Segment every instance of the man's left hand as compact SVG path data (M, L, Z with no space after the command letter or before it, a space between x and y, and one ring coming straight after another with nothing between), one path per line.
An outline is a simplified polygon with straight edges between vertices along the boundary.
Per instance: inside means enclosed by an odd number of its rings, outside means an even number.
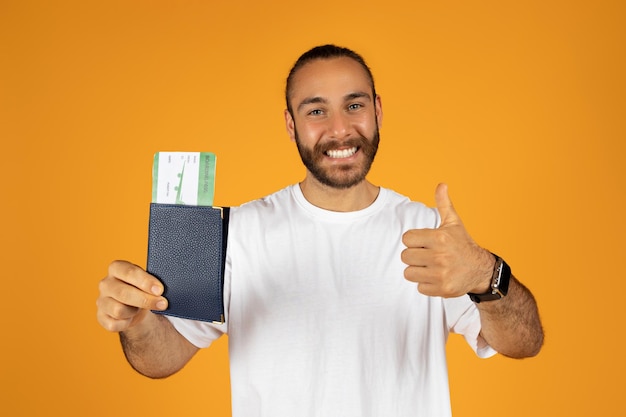
M448 194L448 188L446 184L438 184L435 194L436 206L441 218L441 225L436 229L415 229L405 232L402 237L403 244L407 247L401 254L402 261L408 265L404 273L406 280L418 283L418 290L428 296L454 297L463 295L469 292L484 293L489 289L495 259L491 253L477 245L468 233L453 206Z

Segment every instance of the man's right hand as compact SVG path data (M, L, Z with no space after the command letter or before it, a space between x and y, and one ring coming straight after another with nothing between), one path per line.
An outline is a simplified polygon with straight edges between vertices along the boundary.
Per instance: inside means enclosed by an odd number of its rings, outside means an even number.
M107 276L99 282L99 296L97 300L97 318L100 324L107 330L114 332L126 331L139 323L153 310L165 310L167 306L167 301L162 295L164 289L162 283L156 278L138 266L125 261L113 261L109 266Z

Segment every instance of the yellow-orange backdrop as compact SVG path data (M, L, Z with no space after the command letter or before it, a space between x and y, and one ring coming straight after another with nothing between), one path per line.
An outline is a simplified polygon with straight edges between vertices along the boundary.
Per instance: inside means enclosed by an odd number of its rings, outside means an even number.
M154 381L136 375L125 362L116 337L100 328L95 319L97 284L111 259L122 258L145 264L152 153L162 150L204 150L218 154L216 204L236 205L300 180L303 174L296 151L284 132L282 90L287 69L301 52L317 44L331 42L349 46L364 54L374 72L385 110L381 149L369 179L432 205L435 184L448 181L453 201L475 239L505 257L538 298L546 330L546 346L538 358L516 361L499 358L480 360L455 336L449 346L452 399L455 416L482 416L486 409L507 416L624 416L622 380L626 370L619 329L623 310L618 299L626 288L622 264L626 226L620 208L625 199L625 15L622 1L411 1L359 2L351 0L285 1L35 1L3 0L0 4L0 115L2 202L0 414L8 416L59 415L230 415L226 337L204 351L183 371L170 379Z

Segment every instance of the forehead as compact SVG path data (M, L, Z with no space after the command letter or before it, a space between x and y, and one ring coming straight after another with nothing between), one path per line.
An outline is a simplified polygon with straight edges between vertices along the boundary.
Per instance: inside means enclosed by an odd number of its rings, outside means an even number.
M327 59L318 59L310 62L301 67L294 75L291 90L291 96L292 104L297 105L297 102L308 97L315 96L330 97L334 95L343 97L345 94L359 91L372 94L372 85L368 75L364 68L356 61L351 58L345 57L339 57Z

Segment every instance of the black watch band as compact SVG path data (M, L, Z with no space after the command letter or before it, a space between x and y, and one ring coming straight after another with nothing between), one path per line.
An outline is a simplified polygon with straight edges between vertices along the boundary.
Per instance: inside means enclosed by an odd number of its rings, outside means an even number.
M492 253L496 260L495 262L490 289L485 293L480 294L472 293L468 293L468 295L473 302L478 303L488 301L498 300L507 295L511 274L511 270L508 264L501 258L497 255Z

